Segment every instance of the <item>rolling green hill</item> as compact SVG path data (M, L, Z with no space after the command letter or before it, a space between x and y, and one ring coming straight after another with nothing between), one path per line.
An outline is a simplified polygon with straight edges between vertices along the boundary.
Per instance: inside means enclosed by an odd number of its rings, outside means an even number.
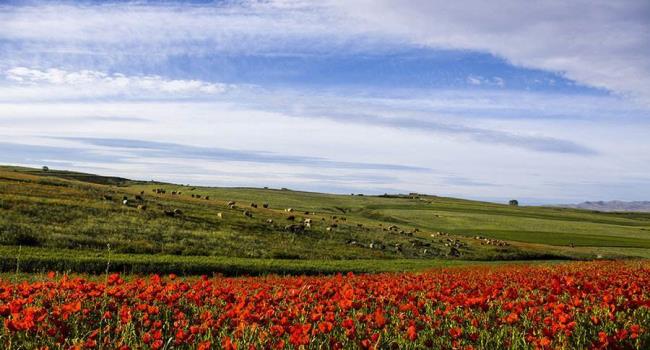
M159 269L203 273L207 271L261 273L265 269L278 272L378 271L419 268L470 260L589 259L598 258L650 257L650 213L603 213L561 208L523 207L423 195L360 196L324 194L272 189L202 187L140 181L63 171L10 167L0 167L0 247L2 269L64 269L102 271L111 252L113 269L149 272ZM311 220L310 228L303 225L306 219ZM230 201L236 202L234 209L227 206Z

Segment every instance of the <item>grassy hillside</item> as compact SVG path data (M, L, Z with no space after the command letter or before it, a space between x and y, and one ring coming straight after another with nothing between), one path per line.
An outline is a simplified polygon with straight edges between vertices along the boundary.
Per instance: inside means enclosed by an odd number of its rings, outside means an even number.
M104 254L108 250L125 261L164 259L167 263L209 260L223 262L225 258L266 259L270 261L311 260L311 265L323 265L322 261L342 260L337 269L346 270L369 263L379 266L398 265L397 259L429 262L442 260L510 260L562 258L628 257L650 257L650 214L634 213L602 213L560 208L522 207L431 196L364 196L336 195L269 189L199 187L138 181L62 171L7 167L0 167L0 242L4 270L15 264L16 247L29 247L30 256L39 261L53 261L58 252L78 252L83 255ZM311 219L311 227L304 229L299 225L306 219ZM236 208L228 208L229 201L236 202ZM478 241L475 236L487 238Z

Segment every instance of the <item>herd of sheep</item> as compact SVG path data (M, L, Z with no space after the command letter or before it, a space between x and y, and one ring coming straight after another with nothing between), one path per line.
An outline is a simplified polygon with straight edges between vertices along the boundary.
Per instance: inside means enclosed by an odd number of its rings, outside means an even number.
M284 218L288 223L284 227L284 231L299 234L311 229L314 223L313 218L307 217L297 221L295 208L287 208L283 210L286 214ZM375 250L388 250L399 253L403 251L403 243L394 243L387 245L381 242L373 241L369 243L362 243L355 239L347 239L346 244L353 246L357 246ZM439 240L448 250L447 256L460 257L462 248L467 248L467 244L459 240L447 237ZM126 206L135 207L139 210L146 211L147 207L144 197L144 190L130 199L126 196L122 196L122 204ZM416 238L409 241L411 248L419 251L425 256L434 254L435 249L430 242ZM410 230L402 229L396 225L383 226L380 222L377 229L394 234L413 238L419 231L417 228ZM347 217L331 215L329 220L322 216L319 221L329 221L325 228L325 232L331 232L338 228L338 223L347 221ZM481 245L507 246L508 242L476 236L475 239L480 241ZM253 218L254 214L253 209L258 210L259 204L252 202L239 213L247 218ZM163 215L171 217L182 217L184 212L180 209L164 209L160 205ZM238 210L237 201L228 201L225 206L232 210ZM210 196L192 193L191 198L197 199L210 200ZM157 195L165 195L168 191L163 188L155 188L151 191ZM434 238L441 238L450 234L442 232L437 232L430 235ZM368 231L371 230L360 223L356 223L357 229ZM228 214L219 211L216 216L220 221ZM264 222L269 225L274 225L274 219L268 217ZM182 196L182 191L170 191L172 196ZM112 201L114 197L105 194L102 199ZM270 209L270 204L265 202L260 206L265 209ZM304 216L316 215L315 212L304 211Z

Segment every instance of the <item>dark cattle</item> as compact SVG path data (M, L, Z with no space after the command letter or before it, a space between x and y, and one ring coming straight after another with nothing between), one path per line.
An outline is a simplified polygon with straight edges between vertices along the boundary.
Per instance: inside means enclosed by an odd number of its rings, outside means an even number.
M140 195L144 195L144 191L142 191L141 190Z
M205 199L208 200L211 198L208 196L206 196Z
M263 208L269 208L269 204L268 203L264 203L263 206Z
M295 219L295 216L293 215L291 215L287 217L287 220L292 221L296 220Z
M174 217L172 216L176 216L175 215L174 211L170 210L164 210L164 214L167 216Z
M145 205L139 205L138 204L137 209L145 211L147 208L147 206Z
M137 195L136 194L135 199L139 201L143 201L144 200L142 196L141 195Z
M175 215L182 216L183 214L183 212L179 209L174 209L174 211L173 211Z
M252 219L253 215L249 210L248 212L247 210L243 212L244 216L249 217L251 217Z
M455 247L451 247L448 253L449 256L455 257L459 257L461 255L460 251L456 248Z
M284 230L290 232L295 233L300 233L304 232L305 228L304 225L298 224L291 224L293 225L289 225L285 226Z
M258 208L258 205L256 203L252 203L251 202L250 207L254 208Z
M112 196L108 195L104 195L103 198L105 200L112 201L113 197L112 199Z

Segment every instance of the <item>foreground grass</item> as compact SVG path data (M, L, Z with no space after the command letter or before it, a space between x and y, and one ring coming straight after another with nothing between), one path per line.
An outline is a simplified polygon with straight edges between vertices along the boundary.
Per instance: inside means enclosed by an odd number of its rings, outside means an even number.
M259 275L275 274L280 275L316 275L352 272L357 273L368 273L421 271L434 268L473 265L496 265L508 263L538 263L542 261L476 261L435 259L431 260L417 259L369 259L347 260L297 260L186 256L124 254L105 251L60 250L52 251L37 248L25 247L0 246L0 271L8 273L45 273L49 271L58 271L80 273L101 274L107 271L131 274L148 274L153 273L164 274L173 273L183 275L204 275L221 274L226 276Z

